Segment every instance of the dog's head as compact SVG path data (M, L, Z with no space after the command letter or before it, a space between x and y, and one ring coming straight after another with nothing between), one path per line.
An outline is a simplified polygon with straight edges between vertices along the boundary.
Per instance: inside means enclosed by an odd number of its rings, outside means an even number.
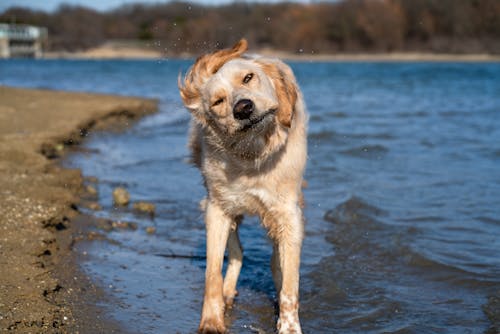
M247 49L247 43L243 38L230 49L225 49L200 57L190 69L182 82L179 77L179 87L181 96L186 107L193 115L196 122L202 126L210 128L227 142L230 147L241 146L249 147L251 141L270 137L272 133L278 131L286 134L286 129L291 126L298 93L294 77L289 67L278 60L246 57L242 55Z

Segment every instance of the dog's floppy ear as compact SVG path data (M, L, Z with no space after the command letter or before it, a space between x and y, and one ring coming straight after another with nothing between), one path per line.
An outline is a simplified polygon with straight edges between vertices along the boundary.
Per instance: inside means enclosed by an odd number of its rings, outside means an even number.
M182 82L180 74L178 80L178 85L181 97L186 107L191 111L197 110L201 104L201 86L207 81L209 77L216 73L225 63L232 59L240 57L248 48L248 42L244 39L243 38L230 49L225 49L201 56L197 59L195 63L190 69Z
M298 96L298 90L295 78L292 71L289 66L278 60L261 58L255 61L261 66L263 70L273 83L278 101L279 104L277 112L277 116L279 123L286 127L291 127L291 123L295 112L295 106Z

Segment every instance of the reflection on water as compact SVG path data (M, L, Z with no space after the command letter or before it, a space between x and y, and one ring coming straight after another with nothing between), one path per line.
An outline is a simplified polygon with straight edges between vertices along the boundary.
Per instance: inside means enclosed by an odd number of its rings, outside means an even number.
M500 327L500 205L500 64L396 63L293 63L293 67L303 90L310 114L309 155L305 212L307 221L301 268L301 317L305 333L497 333ZM191 333L195 331L200 314L204 276L204 226L198 203L205 194L198 171L187 164L186 134L189 116L180 103L176 86L177 73L190 65L184 61L1 61L1 84L103 92L154 97L161 100L161 112L144 120L123 134L96 134L85 144L89 151L72 155L67 163L98 179L99 201L103 209L95 214L102 217L137 223L138 230L113 230L106 235L117 242L96 241L85 246L88 255L82 266L121 303L103 306L131 332L152 333ZM271 248L264 231L254 218L243 222L241 234L245 255L236 304L226 317L232 333L273 333L275 318L275 294L269 267ZM134 201L145 200L157 205L155 218L136 214L130 210L112 208L111 191L117 185L126 186ZM155 235L145 232L150 225L156 228ZM30 82L16 81L28 77Z

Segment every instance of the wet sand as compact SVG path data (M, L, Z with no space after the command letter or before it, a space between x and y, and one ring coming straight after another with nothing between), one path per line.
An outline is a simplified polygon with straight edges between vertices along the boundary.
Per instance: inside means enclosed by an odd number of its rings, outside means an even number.
M48 333L105 332L111 333L118 331L119 326L100 318L100 310L94 305L103 295L78 269L76 256L72 251L73 244L80 238L78 227L85 224L86 218L79 214L78 207L83 190L83 178L80 171L60 168L59 159L71 147L79 143L93 131L127 126L131 122L157 109L157 102L152 100L104 95L21 89L0 86L0 302L0 331Z

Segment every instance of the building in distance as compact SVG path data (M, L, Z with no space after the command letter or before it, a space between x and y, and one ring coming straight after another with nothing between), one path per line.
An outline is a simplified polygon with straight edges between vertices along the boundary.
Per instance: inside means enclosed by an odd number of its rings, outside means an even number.
M39 58L43 56L43 52L47 45L48 41L48 33L47 28L28 25L10 24L6 24L0 23L0 58Z

